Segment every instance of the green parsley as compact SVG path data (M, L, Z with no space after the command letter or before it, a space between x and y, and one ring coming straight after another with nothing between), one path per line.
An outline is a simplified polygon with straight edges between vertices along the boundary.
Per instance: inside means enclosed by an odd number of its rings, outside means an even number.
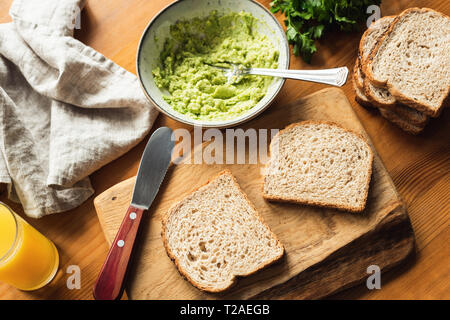
M363 22L368 18L367 9L369 5L379 5L382 0L274 0L271 4L271 11L274 13L280 12L286 16L285 23L287 28L286 33L289 43L293 45L293 52L296 56L301 55L305 61L309 63L313 54L318 50L315 44L315 40L321 38L324 33L327 29L336 28L343 31L349 31L357 29L359 24Z

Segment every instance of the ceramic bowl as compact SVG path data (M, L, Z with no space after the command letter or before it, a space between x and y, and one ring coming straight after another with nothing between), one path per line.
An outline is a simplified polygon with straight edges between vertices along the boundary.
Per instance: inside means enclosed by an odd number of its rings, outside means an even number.
M182 19L191 19L197 17L207 17L212 10L216 10L220 13L233 12L250 12L258 21L256 30L267 37L279 51L278 68L283 69L289 69L289 46L283 28L270 11L257 2L250 0L180 0L172 3L158 13L147 25L140 40L137 52L137 74L144 92L147 97L161 112L178 121L195 126L222 128L236 126L253 118L265 110L271 103L280 91L285 80L281 78L274 78L265 96L253 108L233 119L216 121L196 120L174 110L163 98L164 94L156 85L151 71L160 64L160 54L165 40L169 35L170 26Z

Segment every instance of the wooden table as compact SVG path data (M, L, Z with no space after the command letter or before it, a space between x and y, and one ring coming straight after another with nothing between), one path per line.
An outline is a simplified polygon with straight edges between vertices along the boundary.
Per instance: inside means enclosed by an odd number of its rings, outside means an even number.
M440 119L433 119L420 136L410 136L385 120L378 113L368 111L355 103L350 80L343 88L366 129L392 177L397 188L406 203L416 235L418 255L414 260L382 275L382 290L369 291L365 286L349 289L332 297L343 299L450 299L450 231L449 224L450 208L449 201L450 179L450 110L446 109ZM30 223L56 243L60 253L61 265L55 280L49 286L34 292L22 292L4 284L0 284L0 299L91 299L93 285L109 248L100 227L91 198L77 209L36 220L26 218ZM149 20L172 0L89 0L81 18L81 29L75 32L76 38L97 50L129 71L135 73L135 58L137 45L141 34ZM307 65L298 57L291 57L291 68L324 68L342 66L353 67L361 33L347 34L328 34L320 43L311 65ZM147 140L146 139L128 153L92 174L91 179L97 195L115 184L136 174L140 158ZM408 7L430 7L450 16L450 2L443 0L424 1L420 0L383 0L382 15L396 14ZM285 104L325 87L321 85L288 80L271 108L282 108ZM78 265L81 270L81 289L68 290L66 284L69 275L66 271L69 265ZM167 126L174 128L191 128L160 115L154 127ZM0 23L10 22L8 11L12 0L3 0L0 4ZM4 192L0 199L23 216L21 206L8 201ZM268 7L270 0L263 0L264 4Z

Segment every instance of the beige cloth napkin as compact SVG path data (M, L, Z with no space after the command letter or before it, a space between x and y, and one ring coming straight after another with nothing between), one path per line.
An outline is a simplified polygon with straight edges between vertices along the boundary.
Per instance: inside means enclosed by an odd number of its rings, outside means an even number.
M115 64L97 52L73 38L74 22L83 5L83 0L15 0L9 12L14 22L0 25L0 182L9 184L9 199L21 202L27 215L38 218L48 214L69 210L79 205L94 193L87 175L126 152L140 141L149 131L157 115L155 108L148 103L135 76Z

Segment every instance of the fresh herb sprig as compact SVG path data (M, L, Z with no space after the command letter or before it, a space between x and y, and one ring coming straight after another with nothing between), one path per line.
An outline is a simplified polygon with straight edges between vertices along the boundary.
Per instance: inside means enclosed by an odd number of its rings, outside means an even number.
M271 4L271 11L274 13L280 12L286 16L285 23L287 28L286 33L289 43L293 45L293 52L296 56L301 55L306 62L310 62L313 54L317 51L315 40L321 38L325 30L333 28L337 28L343 31L350 31L358 28L359 24L367 19L368 15L366 12L369 5L379 5L382 0L274 0Z

